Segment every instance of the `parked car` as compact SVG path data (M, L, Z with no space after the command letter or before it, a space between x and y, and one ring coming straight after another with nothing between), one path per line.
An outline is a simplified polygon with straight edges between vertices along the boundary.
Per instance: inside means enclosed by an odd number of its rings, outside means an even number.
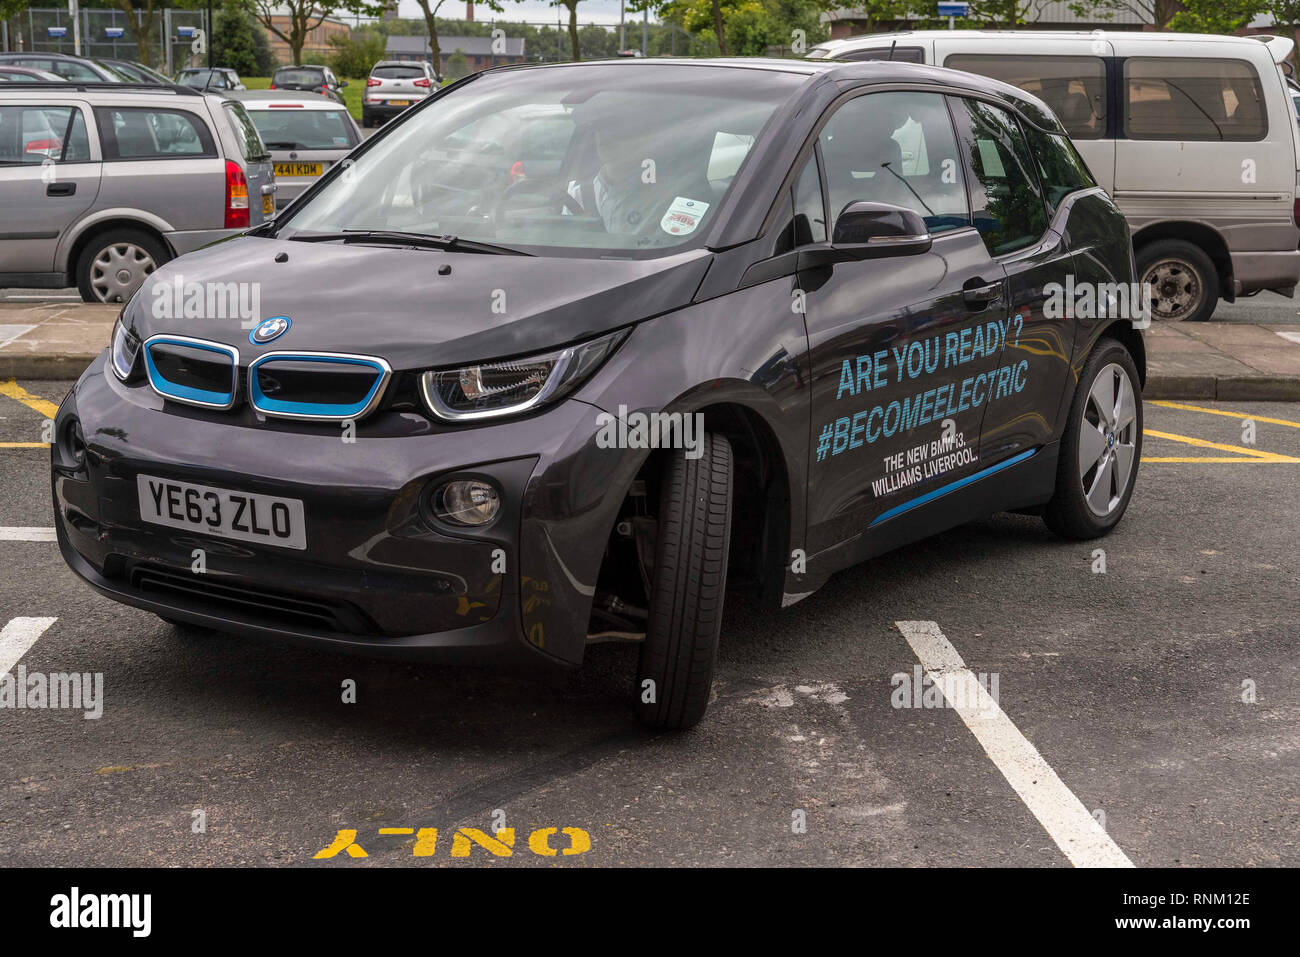
M130 81L158 85L169 86L174 82L163 74L152 68L139 63L117 59L97 58L95 62L113 70Z
M66 82L62 77L44 70L9 64L0 64L0 82Z
M593 641L636 642L641 657L628 701L647 725L680 729L699 720L708 704L727 587L773 609L799 602L841 568L997 510L1037 510L1057 533L1086 540L1112 531L1129 505L1141 453L1143 340L1133 320L1045 309L1045 284L1133 281L1125 218L1090 175L1056 118L1036 97L969 73L898 63L631 59L494 70L440 91L354 151L273 222L160 268L123 311L110 344L58 408L52 456L56 533L67 564L100 593L178 623L372 654L572 668ZM523 178L442 159L474 142L480 155L504 154L482 131L511 129L513 116L563 110L572 123L559 168ZM187 284L259 283L261 323L252 328L211 317L160 318L149 305L184 275Z
M377 121L394 116L428 96L442 82L429 62L381 61L374 65L368 77L362 103L362 125L368 128L374 126Z
M986 32L961 30L882 34L828 42L814 47L808 56L820 59L903 59L960 69L1006 81L1042 98L1055 110L1094 174L1125 212L1132 232L1140 279L1153 287L1153 317L1158 320L1206 320L1212 315L1220 298L1230 302L1266 289L1291 297L1300 278L1300 209L1295 198L1300 166L1300 144L1282 65L1295 45L1291 39L1167 33Z
M316 65L282 67L276 70L269 89L319 93L331 97L340 103L344 102L341 90L347 86L347 80L340 81L329 67Z
M176 83L208 91L241 91L246 89L235 70L226 68L189 68L178 71Z
M350 152L361 140L361 133L348 111L334 100L317 94L267 90L242 92L231 95L242 103L272 158L277 187L275 195L277 209L281 209L319 179L321 175Z
M85 301L125 302L154 270L174 257L262 222L273 214L274 183L270 158L241 104L222 97L132 84L8 84L0 85L0 209L4 209L6 229L0 239L0 287L77 287ZM38 121L54 133L27 134ZM45 143L33 149L31 136Z
M104 82L121 82L124 77L111 69L100 65L91 60L60 53L32 52L0 53L0 66L8 65L32 67L54 74L68 81L93 83Z

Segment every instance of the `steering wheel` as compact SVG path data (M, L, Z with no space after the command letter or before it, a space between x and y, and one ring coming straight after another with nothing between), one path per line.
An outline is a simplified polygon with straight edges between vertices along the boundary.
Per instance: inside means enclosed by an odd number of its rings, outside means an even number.
M512 184L502 191L491 207L490 213L494 226L501 227L504 209L512 199L520 196L533 195L549 200L558 200L562 206L575 216L585 216L589 214L578 201L566 191L554 185L541 182L531 182L524 178Z

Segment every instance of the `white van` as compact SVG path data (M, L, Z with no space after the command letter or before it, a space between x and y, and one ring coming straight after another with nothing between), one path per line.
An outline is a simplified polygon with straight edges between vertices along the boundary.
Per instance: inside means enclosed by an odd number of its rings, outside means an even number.
M1129 220L1140 281L1151 282L1153 319L1207 320L1221 297L1229 301L1267 289L1291 297L1300 278L1300 214L1296 200L1300 135L1282 64L1295 44L1285 38L1096 31L1086 32L939 30L861 36L819 44L807 54L814 59L894 59L964 70L1009 82L1045 101L1059 117L1099 183L1109 191Z

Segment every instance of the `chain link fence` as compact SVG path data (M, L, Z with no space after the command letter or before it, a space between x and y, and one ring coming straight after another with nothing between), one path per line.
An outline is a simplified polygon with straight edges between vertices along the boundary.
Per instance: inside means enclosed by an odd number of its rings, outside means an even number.
M168 8L155 12L150 30L143 31L138 28L146 22L144 11L134 11L134 26L122 10L81 8L76 24L65 8L29 8L7 22L0 37L5 52L51 52L76 54L79 26L80 56L143 62L169 75L188 66L206 64L206 54L197 55L192 52L195 30L205 30L206 11ZM148 49L142 53L138 39L142 31L148 34Z

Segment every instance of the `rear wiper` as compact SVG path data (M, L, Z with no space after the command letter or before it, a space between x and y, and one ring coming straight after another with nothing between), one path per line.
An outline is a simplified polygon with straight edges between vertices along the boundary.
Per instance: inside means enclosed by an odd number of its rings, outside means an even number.
M304 150L308 148L303 144L290 141L263 141L265 146L269 149Z
M528 256L533 255L511 247L462 239L451 235L438 236L427 234L394 230L345 230L338 232L308 233L297 233L287 239L309 242L381 242L415 247L475 253Z

